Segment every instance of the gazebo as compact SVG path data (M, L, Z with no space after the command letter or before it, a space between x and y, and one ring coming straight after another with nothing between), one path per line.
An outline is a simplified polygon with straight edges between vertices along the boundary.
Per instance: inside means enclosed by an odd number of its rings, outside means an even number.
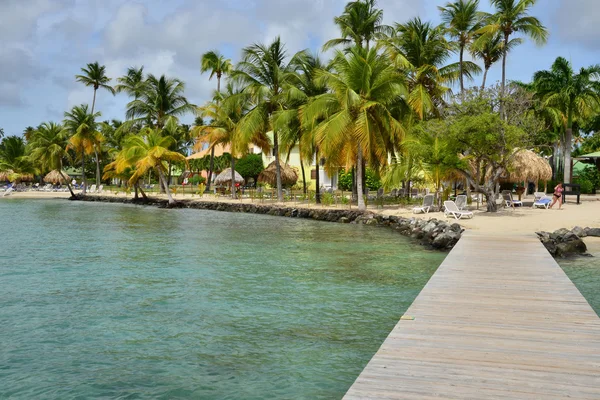
M535 190L538 191L538 185L539 181L549 181L552 177L552 169L547 160L530 150L521 149L516 151L507 175L503 177L503 180L511 182L524 182L526 186L529 181L535 182Z

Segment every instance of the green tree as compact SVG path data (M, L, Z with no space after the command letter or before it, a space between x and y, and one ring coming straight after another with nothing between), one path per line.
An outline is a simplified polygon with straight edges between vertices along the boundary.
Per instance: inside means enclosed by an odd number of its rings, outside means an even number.
M63 174L63 161L69 159L67 148L69 141L69 135L62 125L52 122L43 122L33 133L29 145L31 149L30 158L39 164L43 173L53 170L57 170L60 174L65 182L70 192L72 197L76 197L70 184L69 179Z
M36 129L34 127L30 126L29 126L25 128L23 132L23 136L28 143L30 141L32 136Z
M534 74L533 84L537 93L543 100L544 104L559 110L563 113L566 131L564 146L564 183L571 183L571 159L573 136L573 125L577 120L584 121L598 111L600 104L600 64L580 69L579 73L574 73L571 63L562 57L558 57L549 71L539 71Z
M134 67L129 67L125 76L117 78L118 83L114 88L116 93L124 92L135 100L139 99L142 95L146 89L146 81L144 73L144 67L142 66L138 68Z
M363 157L374 170L386 164L389 152L395 140L404 135L404 130L400 122L393 118L388 107L406 92L400 75L384 54L379 54L376 49L366 50L358 48L352 48L345 54L339 51L333 61L333 72L322 71L320 77L332 92L317 97L305 110L307 121L324 119L317 128L316 136L318 145L327 157L326 165L335 166L356 164L357 193L363 194L363 175L362 171ZM363 195L358 195L358 210L366 210Z
M548 32L546 28L537 18L530 15L530 10L538 0L491 0L491 4L495 7L495 14L487 14L487 26L483 27L480 31L489 35L493 35L499 33L503 35L504 44L503 45L504 52L502 58L502 69L501 92L504 98L506 83L506 61L509 50L515 47L517 43L512 46L509 45L510 37L515 34L522 34L534 40L536 43L541 45L546 43L548 36Z
M503 56L505 52L504 49L504 43L503 34L498 33L487 35L482 35L471 45L471 52L473 57L481 59L484 65L484 73L481 87L482 91L486 85L487 74L492 65L499 61ZM515 47L522 43L522 39L518 38L513 38L508 43L507 53Z
M9 172L11 176L10 179L18 180L25 176L31 176L37 172L36 168L31 160L27 155L27 151L26 144L22 137L14 136L8 136L3 138L0 144L0 172Z
M228 75L233 71L233 66L230 59L227 59L217 51L213 50L203 54L201 58L201 74L210 71L209 80L216 76L217 80L217 92L221 92L221 79L224 75ZM210 192L210 187L212 182L212 178L214 165L214 147L211 147L210 162L206 192ZM200 126L205 124L201 123L196 125Z
M251 177L254 181L256 186L259 174L264 170L263 160L261 154L247 154L238 160L236 164L236 170L247 182Z
M181 80L174 78L168 78L164 75L158 78L151 74L146 78L145 90L142 91L140 97L130 102L127 106L127 118L132 119L125 125L129 127L136 123L149 123L160 130L164 127L167 120L171 117L177 118L188 113L193 113L196 107L192 104L190 104L184 95L185 85Z
M239 128L242 142L251 142L253 138L265 134L269 131L273 131L273 149L275 154L278 201L283 202L283 194L281 180L281 172L279 138L279 132L273 129L273 116L276 111L284 109L286 104L285 88L290 85L294 75L291 67L286 61L286 54L284 45L278 36L270 45L257 44L247 47L243 50L243 58L232 75L235 81L243 85L245 93L249 94L252 106L241 122Z
M476 33L481 27L481 15L478 10L479 0L455 0L454 2L448 3L443 7L437 7L441 12L442 21L447 24L449 35L457 42L459 49L459 74L461 94L464 92L464 70L463 65L465 49L471 44L476 35Z
M81 163L83 183L84 183L83 194L86 195L87 184L85 172L85 156L95 154L96 170L96 184L99 185L100 179L100 167L99 158L97 154L97 148L103 140L101 133L96 128L95 118L97 118L101 115L98 111L94 114L88 113L88 105L84 104L79 106L75 106L72 110L64 113L64 127L70 136L68 148L71 148L78 152Z
M89 87L93 87L94 93L92 107L90 113L94 114L96 95L97 90L101 88L108 91L115 96L115 90L108 83L112 80L106 76L106 68L103 64L102 66L97 62L93 63L88 63L86 67L80 70L84 73L81 75L76 75L77 82L80 82Z

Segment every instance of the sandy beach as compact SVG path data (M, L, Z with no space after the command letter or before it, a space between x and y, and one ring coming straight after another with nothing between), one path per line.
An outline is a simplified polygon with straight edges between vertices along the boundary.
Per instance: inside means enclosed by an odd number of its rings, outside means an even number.
M509 235L532 234L537 231L552 231L562 228L570 229L576 226L585 227L600 227L600 196L582 196L581 204L577 204L573 201L568 201L560 211L555 204L555 209L534 209L529 206L514 208L502 208L496 213L486 213L484 206L480 206L480 210L471 209L475 216L471 219L462 219L458 221L465 229L487 234L500 235ZM440 212L431 212L427 214L412 214L412 207L386 206L384 210L372 208L368 210L377 213L407 217L446 219L445 215ZM17 192L8 197L0 197L0 201L4 199L68 199L71 195L67 192ZM250 203L251 199L236 200L210 195L201 197L178 193L174 196L176 200L212 201L246 203ZM104 192L101 196L110 196L125 197L123 193L115 194L111 192ZM299 203L286 202L282 206L307 207ZM166 198L165 195L151 194L152 197ZM271 201L266 201L260 204L279 204ZM326 207L312 205L308 208L324 208ZM531 203L531 195L523 201ZM127 198L133 197L130 193ZM258 199L253 201L258 204ZM89 194L93 196L97 194Z

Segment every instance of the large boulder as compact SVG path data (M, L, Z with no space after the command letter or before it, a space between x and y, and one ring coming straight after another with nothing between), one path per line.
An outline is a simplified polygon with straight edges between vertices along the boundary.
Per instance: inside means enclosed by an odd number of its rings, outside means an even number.
M561 237L571 232L569 230L565 228L560 228L562 229L559 229L550 234L550 238L554 240L558 240Z
M567 241L560 243L556 244L556 256L564 258L570 256L584 254L587 252L587 248L585 244L581 239L577 238L577 239Z
M574 234L581 238L588 236L584 228L577 226L570 231Z
M586 228L585 232L587 236L598 237L600 237L600 228Z

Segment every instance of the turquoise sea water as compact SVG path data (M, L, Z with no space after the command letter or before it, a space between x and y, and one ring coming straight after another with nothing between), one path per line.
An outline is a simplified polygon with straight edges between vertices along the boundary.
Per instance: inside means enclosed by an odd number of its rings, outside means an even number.
M558 260L560 265L598 315L600 316L600 251L593 250L590 257L579 257L571 259L562 260Z
M254 215L186 210L165 210L113 204L13 199L0 201L2 232L0 264L0 398L23 399L151 398L248 399L340 399L446 255L425 250L388 229Z

